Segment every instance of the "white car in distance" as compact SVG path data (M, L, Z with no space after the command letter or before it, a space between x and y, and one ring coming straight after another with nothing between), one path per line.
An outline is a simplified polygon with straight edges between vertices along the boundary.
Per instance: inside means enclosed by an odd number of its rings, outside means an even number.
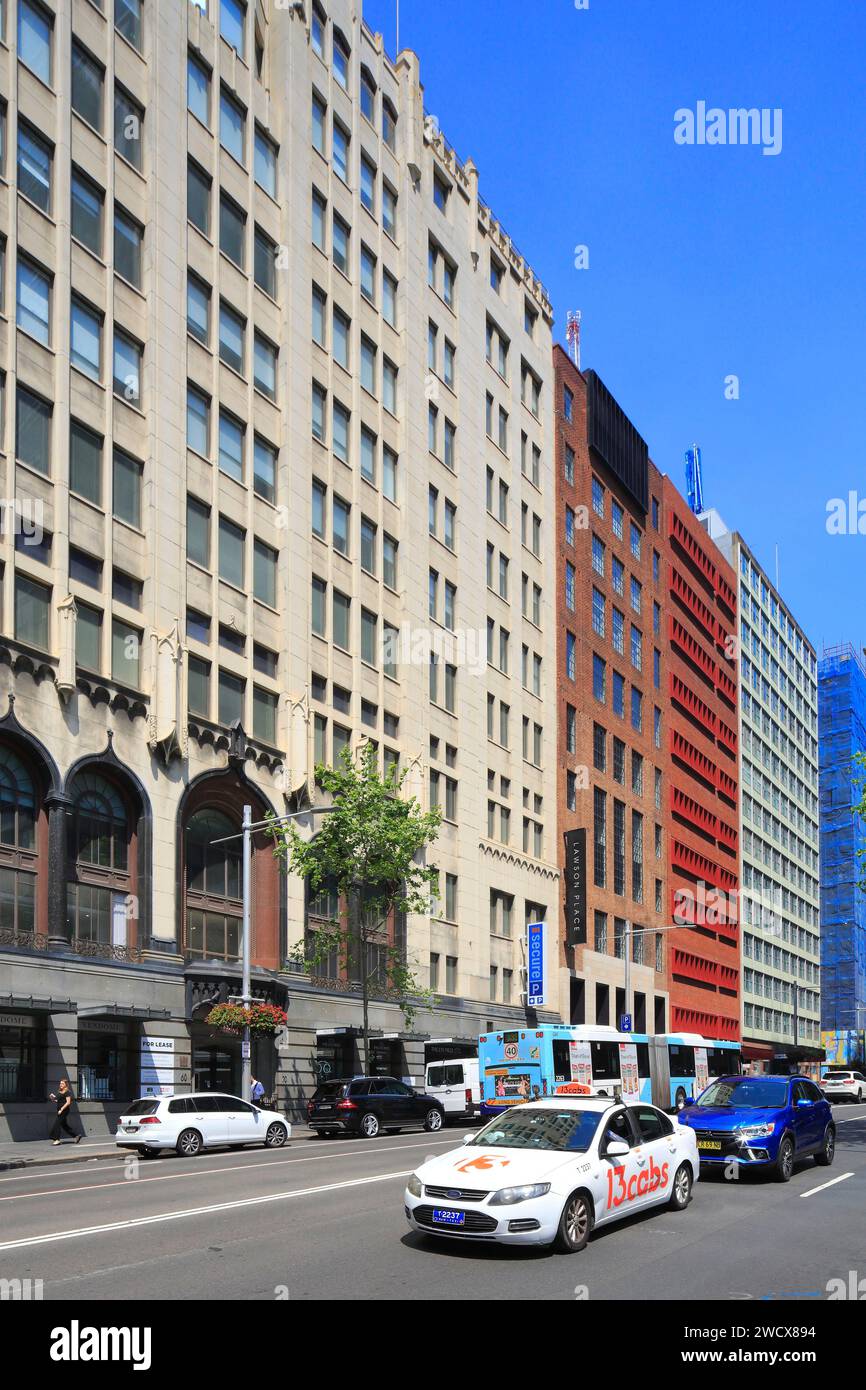
M259 1143L268 1148L281 1148L291 1136L291 1124L279 1113L261 1109L232 1095L209 1092L142 1098L133 1102L119 1119L115 1142L119 1147L137 1150L142 1157L153 1158L164 1150L173 1150L182 1157L195 1157L205 1148L236 1148Z
M475 1134L466 1136L461 1147L427 1161L411 1176L405 1192L405 1214L413 1229L427 1236L483 1240L520 1245L551 1245L567 1253L583 1250L594 1227L652 1208L668 1207L680 1212L688 1206L700 1168L695 1133L652 1105L644 1103L626 1105L601 1098L562 1095L514 1106L495 1118Z

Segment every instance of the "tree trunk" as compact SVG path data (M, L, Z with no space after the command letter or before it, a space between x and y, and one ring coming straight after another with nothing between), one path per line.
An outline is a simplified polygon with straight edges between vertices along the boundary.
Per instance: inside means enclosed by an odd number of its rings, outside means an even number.
M350 919L349 926L350 936L357 954L362 1003L362 1044L361 1051L364 1075L370 1075L369 1040L369 984L365 958L362 903L360 891L353 891L348 896L348 903Z

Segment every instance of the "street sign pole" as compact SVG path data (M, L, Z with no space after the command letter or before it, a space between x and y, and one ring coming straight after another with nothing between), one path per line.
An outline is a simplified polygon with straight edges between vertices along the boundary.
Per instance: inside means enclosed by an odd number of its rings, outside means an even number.
M630 998L631 980L631 922L626 918L624 932L625 969L624 976L624 1014L631 1016Z
M242 834L242 908L243 912L242 927L242 1005L248 1011L251 1004L251 874L251 833L252 813L249 804L243 807ZM252 1075L250 1037L250 1028L246 1023L243 1033L242 1058L242 1097L246 1102L251 1100L251 1081Z

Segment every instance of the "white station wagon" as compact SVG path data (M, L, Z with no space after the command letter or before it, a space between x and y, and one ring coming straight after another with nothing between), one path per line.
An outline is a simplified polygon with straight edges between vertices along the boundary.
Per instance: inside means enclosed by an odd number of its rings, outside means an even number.
M196 1157L205 1148L237 1148L250 1144L261 1144L268 1148L280 1148L291 1136L291 1124L279 1113L261 1109L234 1096L209 1092L144 1098L133 1102L118 1122L116 1141L119 1147L135 1149L144 1157L156 1157L161 1150L173 1150L183 1157Z
M688 1206L700 1167L695 1133L650 1104L623 1104L600 1098L565 1095L519 1105L503 1112L475 1134L466 1136L462 1147L428 1160L410 1178L405 1193L405 1212L412 1228L426 1235L519 1244L550 1245L568 1253L584 1249L593 1228L652 1207L682 1211Z

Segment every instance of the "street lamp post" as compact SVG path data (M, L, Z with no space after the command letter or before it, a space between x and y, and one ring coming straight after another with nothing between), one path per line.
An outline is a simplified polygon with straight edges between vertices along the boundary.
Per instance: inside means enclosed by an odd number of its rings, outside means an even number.
M252 1004L251 983L251 861L252 836L259 830L272 826L284 824L292 820L332 812L334 807L309 808L279 817L274 817L256 822L252 822L252 808L246 804L243 809L241 832L212 841L213 846L242 839L242 928L241 945L242 991L240 1002L243 1008L248 1010ZM249 1101L251 1089L251 1038L249 1025L244 1026L242 1044L242 1097Z

